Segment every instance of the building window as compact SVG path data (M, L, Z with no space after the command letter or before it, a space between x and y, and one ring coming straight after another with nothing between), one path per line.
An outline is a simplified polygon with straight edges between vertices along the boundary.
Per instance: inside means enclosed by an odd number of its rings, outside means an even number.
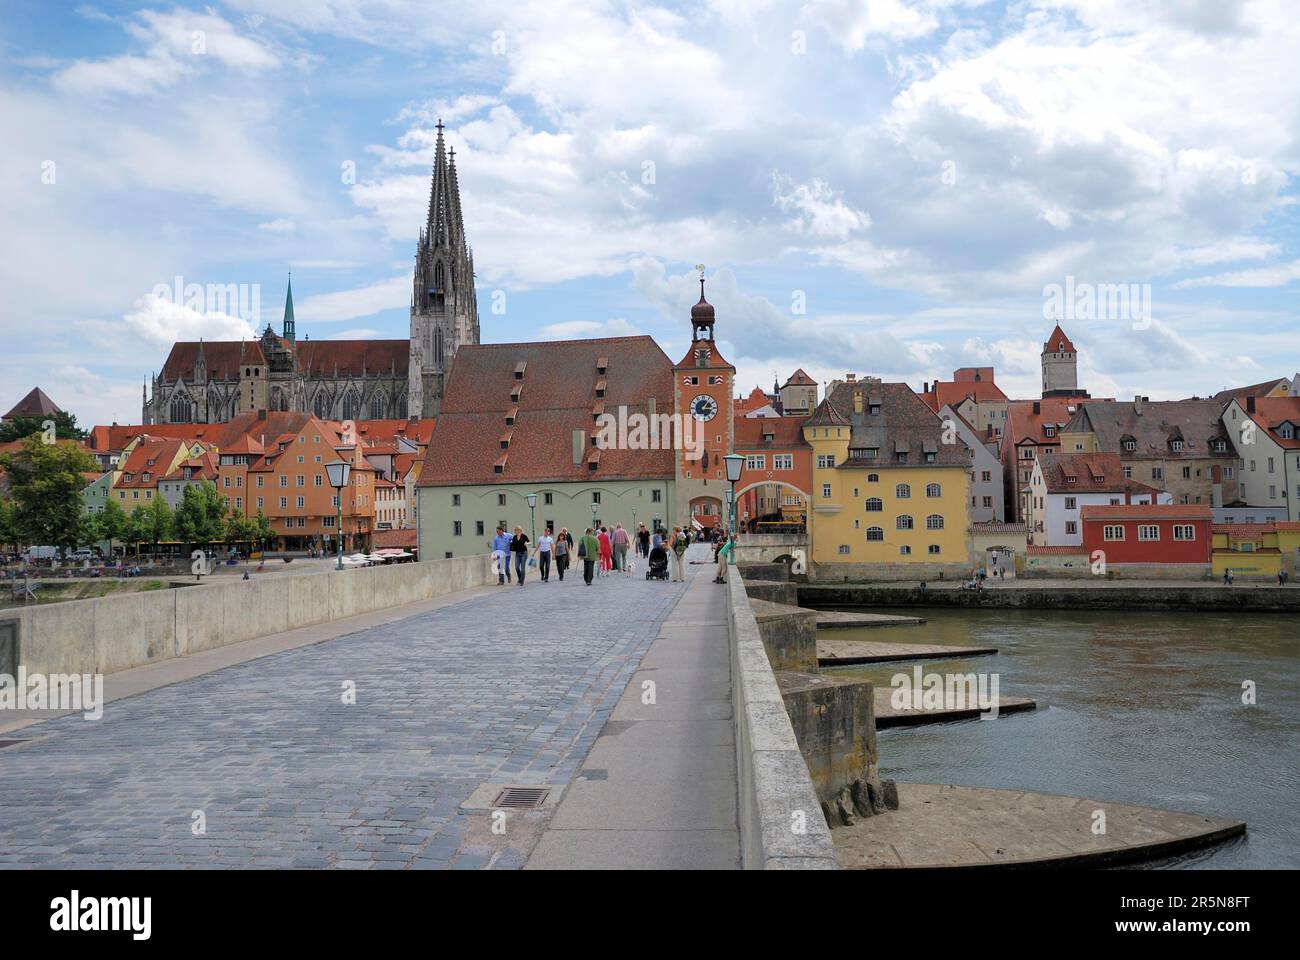
M941 485L937 483L932 483L926 485L926 496L929 498L937 498L941 496Z
M601 491L593 491L591 501L593 504L597 504L601 503Z
M874 483L879 482L879 475L874 473L867 474L867 482Z
M865 510L868 512L879 512L883 511L883 501L879 498L868 498L865 502Z
M1070 535L1077 534L1078 530L1076 521L1066 521L1065 528L1065 532Z
M1065 497L1065 509L1069 510L1073 510L1077 509L1077 498L1073 497Z
M830 484L823 484L822 489L822 494L823 498L830 498L832 495L832 488Z
M985 508L993 508L993 500L992 496L982 496L982 506Z
M981 482L987 483L991 481L991 471L981 471Z
M553 505L553 493L549 492L545 492L543 495L543 501L544 505Z
M835 455L826 455L818 455L817 462L818 469L831 469L835 467Z
M1105 525L1103 531L1103 538L1107 541L1121 541L1125 540L1125 528L1121 525Z
M909 545L901 545L899 551L900 555L907 556L911 554L911 549Z
M773 454L773 470L789 470L793 469L793 456L789 454Z
M1173 537L1175 541L1192 541L1196 539L1195 534L1195 525L1174 525L1173 530Z
M849 555L851 551L850 546L845 544L838 545L838 551L839 555Z
M1171 443L1171 448L1173 452L1181 452L1183 448L1183 440L1172 440Z
M1158 525L1139 525L1138 529L1139 541L1159 541L1160 537L1159 529Z
M305 498L301 496L296 498L296 505L297 509L303 509L305 506Z
M1163 467L1153 467L1151 472L1152 480L1163 480Z
M462 536L462 522L458 520L453 521L453 536Z
M866 532L866 541L884 541L884 533L883 528L876 526L868 528Z
M932 544L928 546L927 552L931 555L939 555L941 551L940 545Z
M766 470L766 457L762 454L751 454L746 456L746 468L752 470Z
M914 527L914 521L912 516L903 514L905 515L899 515L896 519L896 529L901 530L912 530Z
M279 507L282 509L287 509L288 503L287 497L279 497ZM333 505L337 506L337 503Z
M288 475L279 475L279 486L282 488L288 488Z
M944 529L944 519L942 515L933 514L926 517L926 527L930 530L940 530Z
M497 501L499 506L506 506L506 494L498 494Z
M898 499L906 499L910 498L910 485L905 483L897 484L895 494Z
M296 475L296 479L295 484L298 487L305 487L305 475Z

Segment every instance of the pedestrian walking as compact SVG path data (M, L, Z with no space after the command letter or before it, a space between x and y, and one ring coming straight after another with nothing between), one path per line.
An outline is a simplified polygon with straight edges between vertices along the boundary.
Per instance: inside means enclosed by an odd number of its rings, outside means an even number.
M539 539L534 556L537 561L540 575L542 582L548 582L555 542L549 527Z
M521 526L516 526L510 542L510 550L514 558L516 578L520 587L524 584L530 538L523 532Z
M578 556L583 560L583 573L585 585L591 586L599 554L599 542L593 534L592 528L587 528L578 545Z
M503 526L497 526L496 535L492 543L492 558L498 574L498 585L503 585L511 580L510 561L510 551L511 539Z
M572 543L572 539L568 533L567 528L562 528L556 537L554 547L555 564L559 581L563 582L565 573L568 568Z
M671 580L675 582L684 582L684 557L688 544L685 532L676 526L673 531L669 555L671 576Z
M636 536L638 553L644 558L648 558L650 547L650 535L644 523L639 525Z
M615 570L622 571L626 569L627 552L630 541L629 535L621 523L617 523L611 539L613 552L613 566Z
M597 533L599 568L601 575L607 575L612 568L612 545L607 527L602 525Z

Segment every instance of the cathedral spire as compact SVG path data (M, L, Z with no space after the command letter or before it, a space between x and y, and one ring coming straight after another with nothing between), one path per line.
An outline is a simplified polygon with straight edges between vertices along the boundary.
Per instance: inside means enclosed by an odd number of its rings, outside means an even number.
M289 277L283 321L283 337L291 343L296 342L296 333L294 313L292 297L291 271Z

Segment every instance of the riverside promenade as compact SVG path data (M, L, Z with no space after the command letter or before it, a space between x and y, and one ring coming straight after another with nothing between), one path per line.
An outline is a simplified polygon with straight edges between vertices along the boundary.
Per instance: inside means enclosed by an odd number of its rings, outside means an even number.
M525 587L492 585L110 674L103 718L0 716L0 742L20 741L0 749L0 868L219 868L464 869L521 867L535 854L540 865L736 867L739 859L725 588L711 584L711 566L688 566L686 585L615 575L584 586L580 575L542 584L533 570ZM497 809L499 787L548 785L549 799L536 809ZM646 680L654 681L653 703L643 702Z

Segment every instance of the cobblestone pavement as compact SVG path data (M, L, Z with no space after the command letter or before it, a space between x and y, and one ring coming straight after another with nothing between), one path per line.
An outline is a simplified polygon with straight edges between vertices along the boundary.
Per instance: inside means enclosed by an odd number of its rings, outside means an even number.
M20 731L33 742L0 750L0 867L267 867L416 869L520 867L550 813L516 813L504 836L492 834L490 813L460 811L460 805L480 783L567 783L579 767L663 621L681 596L684 585L611 575L587 588L579 577L542 584L533 570L525 587L510 585L437 611L253 661L107 705L101 721L63 717ZM346 682L355 683L355 705L343 703ZM207 833L194 834L200 810Z

